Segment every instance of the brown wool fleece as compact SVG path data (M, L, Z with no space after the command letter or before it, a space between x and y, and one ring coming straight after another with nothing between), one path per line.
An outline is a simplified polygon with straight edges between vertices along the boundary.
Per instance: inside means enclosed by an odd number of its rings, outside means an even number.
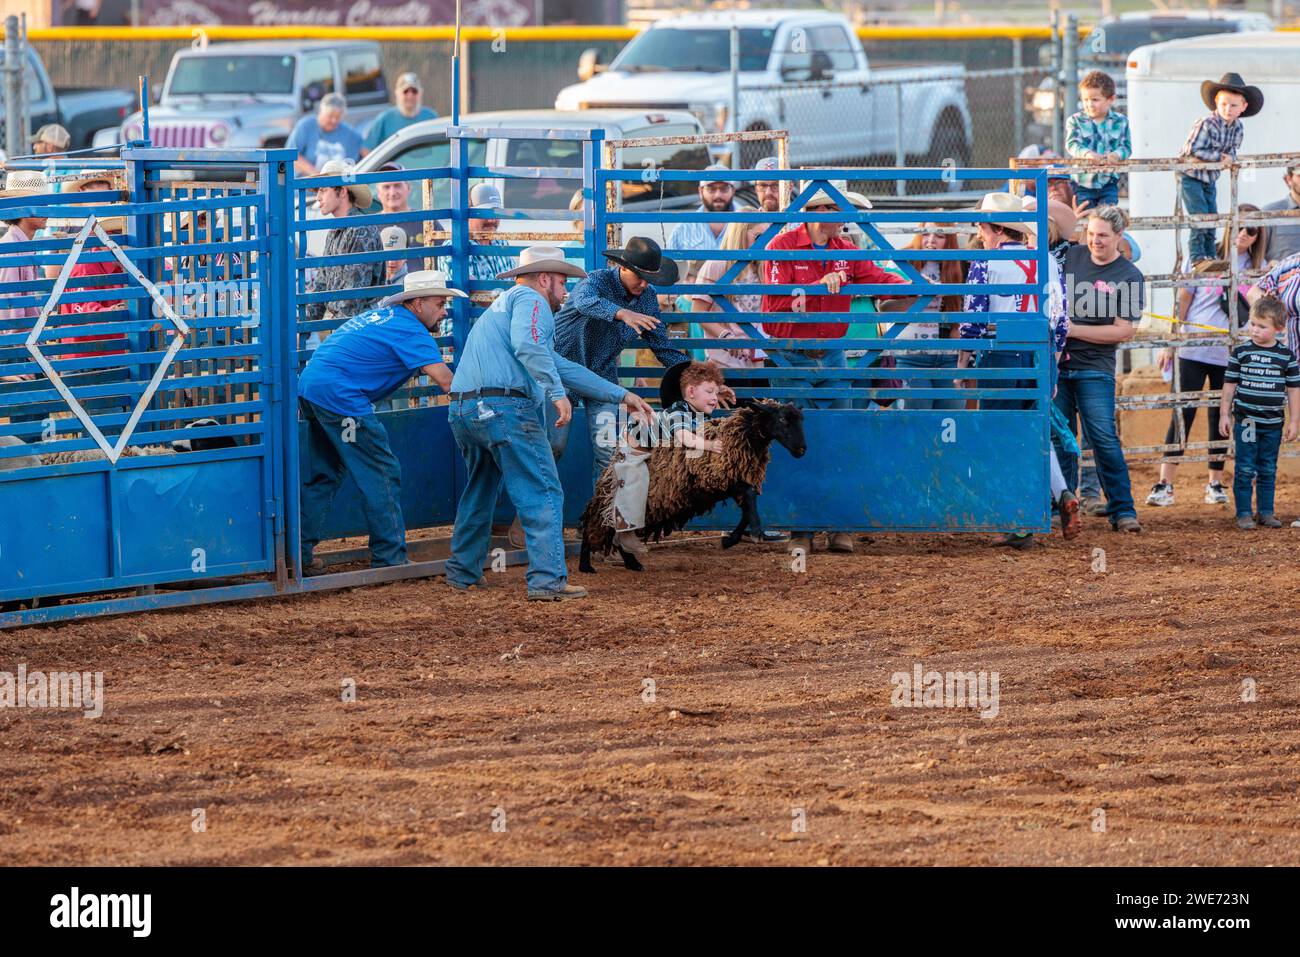
M701 437L720 441L723 447L717 452L699 452L677 446L654 448L648 461L650 476L645 527L637 532L643 540L658 541L685 526L690 520L709 511L718 503L738 496L746 484L760 492L770 458L770 442L758 436L754 423L757 413L754 408L742 408L724 419L704 421L697 432ZM617 485L613 467L607 467L601 475L582 517L583 535L592 549L607 554L613 550L615 530L604 523L601 517L609 512Z

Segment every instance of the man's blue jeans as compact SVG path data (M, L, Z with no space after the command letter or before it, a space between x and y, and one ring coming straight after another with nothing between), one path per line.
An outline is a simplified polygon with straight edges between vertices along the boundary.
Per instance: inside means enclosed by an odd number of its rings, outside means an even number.
M1105 205L1116 205L1118 201L1119 186L1118 182L1113 182L1104 186L1098 187L1087 187L1076 185L1075 190L1076 200L1081 206L1085 201L1089 203L1088 210L1094 210Z
M1112 523L1123 517L1136 517L1128 471L1115 425L1115 377L1102 371L1061 369L1054 401L1074 430L1077 415L1084 440L1091 444L1101 484L1107 499L1107 515ZM1078 487L1079 455L1060 449L1058 453L1066 480L1072 490Z
M829 348L819 357L808 356L804 351L792 350L768 350L768 355L776 359L786 359L789 367L800 369L817 369L840 370L846 369L847 365L843 350L836 348ZM843 378L823 378L812 372L809 378L796 378L774 377L771 382L773 388L780 389L849 389L852 385L851 380ZM821 398L805 397L788 399L795 407L823 409L852 409L854 400L848 398ZM777 360L776 368L788 367Z
M446 574L449 583L464 588L479 581L490 548L493 511L503 482L512 502L516 505L525 532L529 564L526 576L529 594L561 591L567 584L563 535L563 495L552 449L536 404L530 399L515 397L487 397L480 400L453 400L449 408L450 429L465 461L468 477L458 507ZM479 403L492 415L482 419Z
M348 473L352 476L360 492L370 534L371 567L380 567L403 564L407 561L404 520L400 502L400 463L391 449L386 431L375 414L353 417L341 416L301 398L300 408L308 429L308 453L302 469L301 512L302 557L305 566L311 562L313 549L319 544L334 497Z
M1206 183L1196 178L1176 173L1184 211L1188 214L1209 214L1217 212L1217 187L1215 182ZM1192 263L1202 259L1210 259L1215 257L1214 229L1197 228L1191 230L1189 245L1189 258Z
M539 409L539 414L554 458L558 461L563 454L567 443L571 421L560 428L554 424L559 414L551 402L543 402ZM505 525L510 524L518 512L509 496L508 490L503 483L494 515L494 524Z
M1252 516L1252 484L1258 513L1262 515L1272 515L1274 511L1274 498L1277 462L1282 436L1282 426L1262 426L1255 424L1253 430L1253 441L1247 441L1247 423L1253 421L1246 417L1239 417L1233 426L1235 459L1233 486L1236 515L1240 517Z
M941 353L895 352L896 369L916 369L941 370L949 374L925 378L917 378L902 380L905 388L955 389L954 378L958 355L954 352ZM908 397L903 400L903 408L910 410L953 410L962 408L964 403L959 399L917 398Z

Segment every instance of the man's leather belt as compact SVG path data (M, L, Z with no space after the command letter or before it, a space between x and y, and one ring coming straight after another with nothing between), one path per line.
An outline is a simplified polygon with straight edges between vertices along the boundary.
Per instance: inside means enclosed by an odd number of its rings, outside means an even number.
M503 397L532 398L529 394L520 390L500 388L483 388L467 392L451 393L450 400L474 400L487 397Z

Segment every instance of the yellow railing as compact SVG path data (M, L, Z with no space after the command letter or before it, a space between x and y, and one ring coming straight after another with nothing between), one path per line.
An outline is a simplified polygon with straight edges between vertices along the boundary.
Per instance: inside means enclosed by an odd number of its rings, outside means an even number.
M29 38L34 41L133 41L190 40L199 28L212 40L305 39L362 39L384 41L452 41L455 32L453 26L404 27L225 26L196 27L57 27L29 30ZM1046 39L1050 34L1050 28L1016 25L939 27L885 26L863 27L856 31L863 41L901 40L1026 39ZM468 41L489 41L503 38L509 41L627 40L636 35L638 29L624 26L477 27L462 27L462 39ZM1081 35L1086 35L1086 28L1081 28Z

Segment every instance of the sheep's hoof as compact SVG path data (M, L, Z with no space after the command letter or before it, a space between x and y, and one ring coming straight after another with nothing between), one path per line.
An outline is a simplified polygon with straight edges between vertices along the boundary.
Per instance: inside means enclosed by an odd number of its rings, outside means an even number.
M588 574L595 574L596 572L588 558L581 558L578 567L580 572Z
M741 541L741 536L737 535L727 534L721 539L721 547L725 550L733 547Z
M643 571L644 567L637 557L631 553L620 548L618 549L627 570L638 572Z

